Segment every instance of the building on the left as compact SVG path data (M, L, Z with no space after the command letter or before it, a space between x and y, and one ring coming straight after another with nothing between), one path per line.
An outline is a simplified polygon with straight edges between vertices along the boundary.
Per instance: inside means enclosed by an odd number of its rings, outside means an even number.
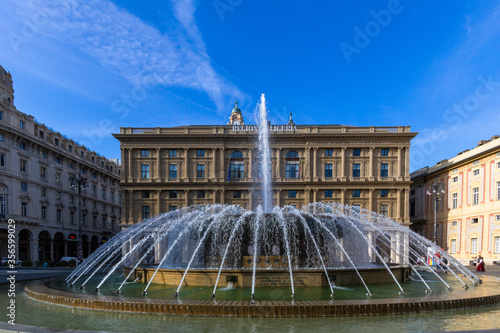
M15 222L16 257L21 260L29 259L33 261L41 260L57 261L66 256L79 257L78 248L79 239L81 234L81 254L86 257L118 232L121 212L120 181L120 170L119 161L106 158L39 122L33 116L20 112L14 105L14 93L12 76L0 65L0 257L6 257L8 253L9 218ZM79 192L76 180L80 181L81 188Z

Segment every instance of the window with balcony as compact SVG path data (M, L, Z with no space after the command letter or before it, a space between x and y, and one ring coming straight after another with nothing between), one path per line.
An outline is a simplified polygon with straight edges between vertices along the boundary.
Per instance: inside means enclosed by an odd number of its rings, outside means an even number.
M388 204L381 204L380 207L380 215L387 217L388 215Z
M230 155L229 174L228 180L237 180L245 177L244 174L244 156L241 152L237 151L235 151Z
M292 150L287 152L286 156L285 177L288 178L297 178L299 177L300 159L299 155L296 151Z
M144 220L149 219L150 215L150 206L146 205L142 206L142 219Z

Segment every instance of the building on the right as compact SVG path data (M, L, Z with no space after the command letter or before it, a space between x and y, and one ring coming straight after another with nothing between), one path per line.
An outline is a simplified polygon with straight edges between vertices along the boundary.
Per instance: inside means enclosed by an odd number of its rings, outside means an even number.
M453 158L442 161L431 167L426 167L411 173L410 202L410 228L414 231L435 242L456 258L467 264L475 257L482 256L487 262L500 261L500 138L497 134L489 140L483 140L473 149L463 151Z

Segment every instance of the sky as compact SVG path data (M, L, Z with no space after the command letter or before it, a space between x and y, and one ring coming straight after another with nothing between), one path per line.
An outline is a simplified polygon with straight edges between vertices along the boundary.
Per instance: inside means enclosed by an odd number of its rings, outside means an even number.
M86 0L3 0L0 4L0 64L13 75L16 108L108 158L120 158L119 142L111 136L122 127L166 127L188 125L225 125L237 99L247 124L255 124L254 113L261 94L265 92L271 123L285 124L291 111L296 125L321 124L339 124L357 126L411 126L412 131L420 133L411 142L410 171L433 165L500 133L500 51L500 3L493 1L413 1L409 0L369 1L340 1L182 0L178 1Z

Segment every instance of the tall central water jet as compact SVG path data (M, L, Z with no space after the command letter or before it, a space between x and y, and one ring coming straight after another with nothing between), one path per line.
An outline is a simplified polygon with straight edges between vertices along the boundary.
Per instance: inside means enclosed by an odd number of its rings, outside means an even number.
M270 213L272 205L271 184L271 161L269 141L269 127L267 119L267 113L265 95L262 93L260 102L258 115L259 127L259 154L262 171L262 187L263 213Z

